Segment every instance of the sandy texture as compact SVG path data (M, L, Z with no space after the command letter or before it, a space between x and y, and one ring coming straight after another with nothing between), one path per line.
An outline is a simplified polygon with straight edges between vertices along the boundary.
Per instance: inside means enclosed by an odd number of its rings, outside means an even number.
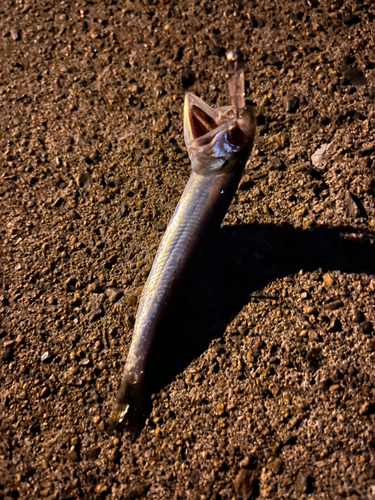
M375 499L374 419L375 307L375 6L372 0L219 1L95 0L90 1L2 0L0 6L0 197L1 276L0 307L0 499L240 499ZM160 240L191 170L182 138L182 106L187 86L211 105L227 105L225 51L238 46L246 53L247 98L257 106L258 133L251 161L221 230L207 250L199 271L191 278L153 354L151 388L146 396L144 422L134 443L126 431L109 434L108 419L130 343L137 302ZM322 144L330 144L325 153L313 155Z

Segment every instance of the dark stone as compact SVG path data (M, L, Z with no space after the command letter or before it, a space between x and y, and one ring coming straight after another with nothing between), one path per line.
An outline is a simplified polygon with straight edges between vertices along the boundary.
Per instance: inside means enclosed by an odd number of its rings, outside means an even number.
M139 99L133 96L130 96L129 100L128 98L129 105L133 107L138 109L142 109L144 105L143 106L143 102Z
M281 171L285 171L285 165L283 161L279 158L272 158L270 161L270 169L273 170Z
M191 473L190 478L190 479L193 485L195 485L199 484L200 479L200 475L199 470L196 469Z
M361 148L358 153L359 157L364 158L371 156L374 152L375 154L375 147L371 146L373 147L369 147Z
M354 309L353 314L353 321L356 323L361 323L365 318L363 312L357 309Z
M63 198L59 197L52 203L52 207L56 208L60 207L63 204L64 200Z
M348 80L352 85L357 86L362 86L366 85L367 81L366 77L365 76L362 71L357 68L353 67L348 67L346 71L344 73L344 78Z
M270 54L267 59L268 64L279 67L283 64L282 63L278 56L277 56L274 54Z
M342 326L340 320L337 318L332 318L329 325L328 330L330 332L338 332L342 330Z
M178 47L175 53L173 60L176 61L181 61L183 56L184 51L184 47L183 46L179 46L181 47Z
M106 269L111 269L114 264L116 263L118 258L117 255L114 254L108 258L104 265Z
M13 358L13 353L12 349L8 348L5 348L1 353L1 357L2 361L7 362L11 361Z
M290 113L294 113L298 110L300 101L298 96L287 95L285 99L285 107L287 112Z
M196 79L195 74L191 68L188 68L184 70L181 75L181 82L183 87L186 88L187 88L193 85L194 84Z
M322 115L324 116L321 116L320 120L320 124L324 126L329 125L331 123L331 119L326 115Z
M167 68L166 67L162 67L158 72L158 77L163 78L165 75L166 77L167 72Z
M359 332L363 334L370 334L373 330L373 326L371 322L369 321L363 321L359 326Z
M312 166L308 166L305 170L306 174L307 174L313 178L314 179L319 180L322 178L322 174L317 170L313 167Z
M86 454L86 458L89 460L96 460L98 457L100 453L101 449L99 446L95 446L87 450Z
M140 498L144 498L151 485L147 483L140 482L130 487L128 493L125 495L124 500L134 500Z
M225 57L226 52L225 48L218 46L213 46L211 50L211 54L215 56L221 57Z
M252 180L247 180L249 181L244 181L240 184L239 189L245 191L251 189L254 185L254 181Z
M357 15L353 13L349 13L351 14L344 15L342 20L346 26L351 26L357 24L361 22L361 18Z
M84 186L90 179L90 174L86 171L81 171L77 177L76 181L79 187L84 187Z
M322 352L321 348L317 347L313 347L307 354L307 359L311 367L315 369L318 368L320 362L322 358Z
M65 285L65 290L69 292L73 291L77 282L77 278L75 277L70 277L66 280Z
M353 64L355 61L355 57L353 55L349 54L348 54L343 57L343 62L345 66L349 66Z
M297 476L294 487L295 488L295 492L298 496L304 494L310 494L313 492L315 480L314 479L311 475L305 474L304 472L300 471Z

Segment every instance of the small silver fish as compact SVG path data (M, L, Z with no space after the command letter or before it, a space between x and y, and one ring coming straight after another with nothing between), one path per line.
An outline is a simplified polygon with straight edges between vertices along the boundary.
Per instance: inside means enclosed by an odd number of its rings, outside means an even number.
M160 244L150 273L142 293L136 317L132 341L112 415L113 422L121 423L125 418L130 421L141 407L148 359L153 340L164 317L171 299L176 295L186 274L191 271L194 264L214 232L219 228L237 188L252 148L256 125L256 119L252 108L245 106L245 100L233 92L231 96L234 105L213 109L196 96L190 93L186 94L184 106L184 138L191 162L192 172ZM232 82L235 78L243 80L243 71L241 67L230 80L229 87L244 90L243 82ZM243 107L239 108L241 102Z

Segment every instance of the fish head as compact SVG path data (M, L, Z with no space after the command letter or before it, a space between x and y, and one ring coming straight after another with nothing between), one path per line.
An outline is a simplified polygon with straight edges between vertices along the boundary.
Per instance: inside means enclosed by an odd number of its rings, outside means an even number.
M184 137L193 170L200 175L223 174L231 172L233 168L244 168L251 151L255 134L256 122L255 113L249 105L239 111L238 117L236 110L233 106L227 106L216 109L212 108L194 94L188 93L185 98L184 111Z

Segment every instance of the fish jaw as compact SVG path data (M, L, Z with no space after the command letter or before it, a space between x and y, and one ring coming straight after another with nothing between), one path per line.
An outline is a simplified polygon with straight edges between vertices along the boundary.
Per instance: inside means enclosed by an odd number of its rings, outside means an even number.
M234 166L239 164L241 159L248 158L253 144L256 126L256 119L253 109L248 106L242 109L237 118L237 111L232 105L218 108L212 108L195 95L188 93L185 98L184 109L184 139L190 159L193 171L201 175L220 174L228 173Z

